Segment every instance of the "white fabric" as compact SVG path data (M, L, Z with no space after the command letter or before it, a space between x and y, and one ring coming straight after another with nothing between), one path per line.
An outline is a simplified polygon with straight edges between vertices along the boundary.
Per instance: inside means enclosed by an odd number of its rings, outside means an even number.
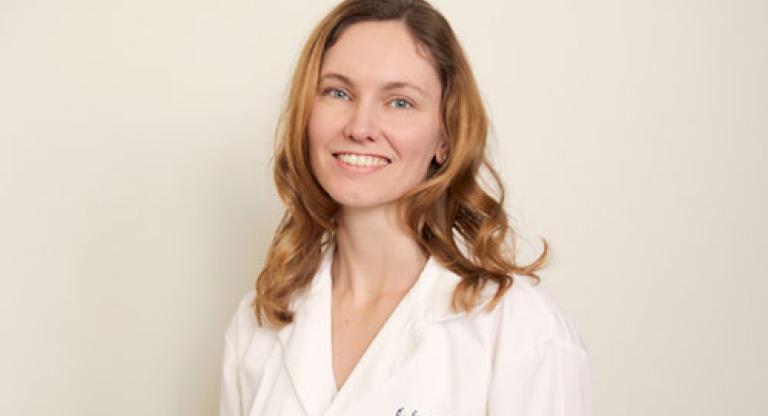
M450 296L459 277L442 266L433 258L429 258L417 281L395 309L338 392L335 387L331 350L331 283L330 268L333 249L332 244L325 249L320 267L308 291L294 303L295 322L279 330L257 327L252 307L253 291L243 298L225 335L220 402L220 416L444 416L451 415L474 416L592 416L592 385L586 350L573 324L562 312L545 289L526 277L513 275L513 285L490 314L479 310L468 314L450 312ZM482 296L485 303L495 289L489 287Z

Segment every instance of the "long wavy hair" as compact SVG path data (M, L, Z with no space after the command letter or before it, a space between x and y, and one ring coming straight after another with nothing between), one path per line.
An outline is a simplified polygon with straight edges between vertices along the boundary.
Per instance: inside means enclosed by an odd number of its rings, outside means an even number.
M259 325L264 326L264 318L276 329L293 322L294 316L290 301L310 284L320 264L323 248L335 239L335 215L339 206L319 184L310 168L307 135L307 127L323 57L347 27L358 22L398 20L403 22L416 41L429 52L442 86L441 111L442 129L448 148L448 158L440 165L433 158L424 181L397 200L403 225L425 253L462 278L453 293L452 304L454 311L471 311L476 307L482 291L488 283L496 283L496 291L485 310L492 310L512 284L512 273L529 276L540 282L536 273L545 263L548 252L547 240L543 240L543 251L535 261L526 265L517 264L515 257L515 237L504 209L504 188L498 175L485 155L488 120L473 74L459 42L446 19L425 0L345 0L322 19L305 43L291 80L289 94L275 133L274 180L285 210L267 253L265 264L256 281L256 295L253 306ZM495 196L482 187L481 168L485 168L497 191Z

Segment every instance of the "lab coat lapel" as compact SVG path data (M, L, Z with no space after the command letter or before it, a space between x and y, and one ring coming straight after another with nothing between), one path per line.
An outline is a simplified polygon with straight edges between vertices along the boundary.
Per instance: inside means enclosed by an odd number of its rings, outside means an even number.
M430 325L463 315L452 311L450 305L452 291L461 278L442 267L434 257L430 257L415 284L394 311L361 359L336 397L326 415L365 414L373 409L366 408L366 404L376 402L375 397L390 389L392 383L408 382L401 375L411 362L423 361L430 353L428 348L424 348L427 334L425 330Z
M333 251L333 245L329 245L323 254L321 263L307 293L291 306L295 313L294 322L282 328L277 335L283 350L283 362L298 398L308 416L322 415L333 399L335 391L335 382L333 376L330 334L331 334L331 290L330 267Z
M329 416L365 413L367 403L374 403L383 392L392 391L393 383L406 382L408 365L429 360L428 335L426 330L429 326L464 315L451 310L451 299L454 288L461 278L441 265L434 257L429 257L417 281L393 312L365 352L340 390L336 392L332 364L331 339L331 277L330 273L334 244L329 244L323 254L321 263L306 295L300 297L292 307L296 314L293 323L282 328L277 335L283 349L283 361L298 398L308 416L324 415Z

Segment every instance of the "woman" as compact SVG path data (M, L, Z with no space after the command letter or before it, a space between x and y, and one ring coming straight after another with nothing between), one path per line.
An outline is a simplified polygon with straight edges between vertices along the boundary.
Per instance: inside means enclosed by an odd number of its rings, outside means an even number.
M274 181L287 209L273 240L254 291L243 299L226 334L221 400L221 415L422 415L588 415L591 410L591 388L585 350L574 327L537 281L536 271L543 265L548 247L532 265L516 265L503 204L503 189L496 199L480 186L478 172L484 165L501 190L499 179L484 157L487 120L473 76L459 44L446 20L424 0L348 0L340 4L318 24L305 46L292 81L290 95L277 134Z

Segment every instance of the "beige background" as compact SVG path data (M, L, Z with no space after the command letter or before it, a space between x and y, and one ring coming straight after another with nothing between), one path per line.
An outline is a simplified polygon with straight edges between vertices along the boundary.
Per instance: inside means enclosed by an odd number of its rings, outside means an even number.
M308 30L334 1L307 0L283 2L175 0L87 1L0 0L0 415L208 415L215 414L222 333L239 297L251 287L281 209L272 187L268 163L272 131L289 72ZM763 415L768 410L767 307L768 196L768 3L762 0L540 1L532 2L435 0L452 23L470 57L495 125L492 151L509 188L509 205L524 238L523 258L539 248L537 236L549 238L555 254L542 280L580 329L592 361L597 415Z

